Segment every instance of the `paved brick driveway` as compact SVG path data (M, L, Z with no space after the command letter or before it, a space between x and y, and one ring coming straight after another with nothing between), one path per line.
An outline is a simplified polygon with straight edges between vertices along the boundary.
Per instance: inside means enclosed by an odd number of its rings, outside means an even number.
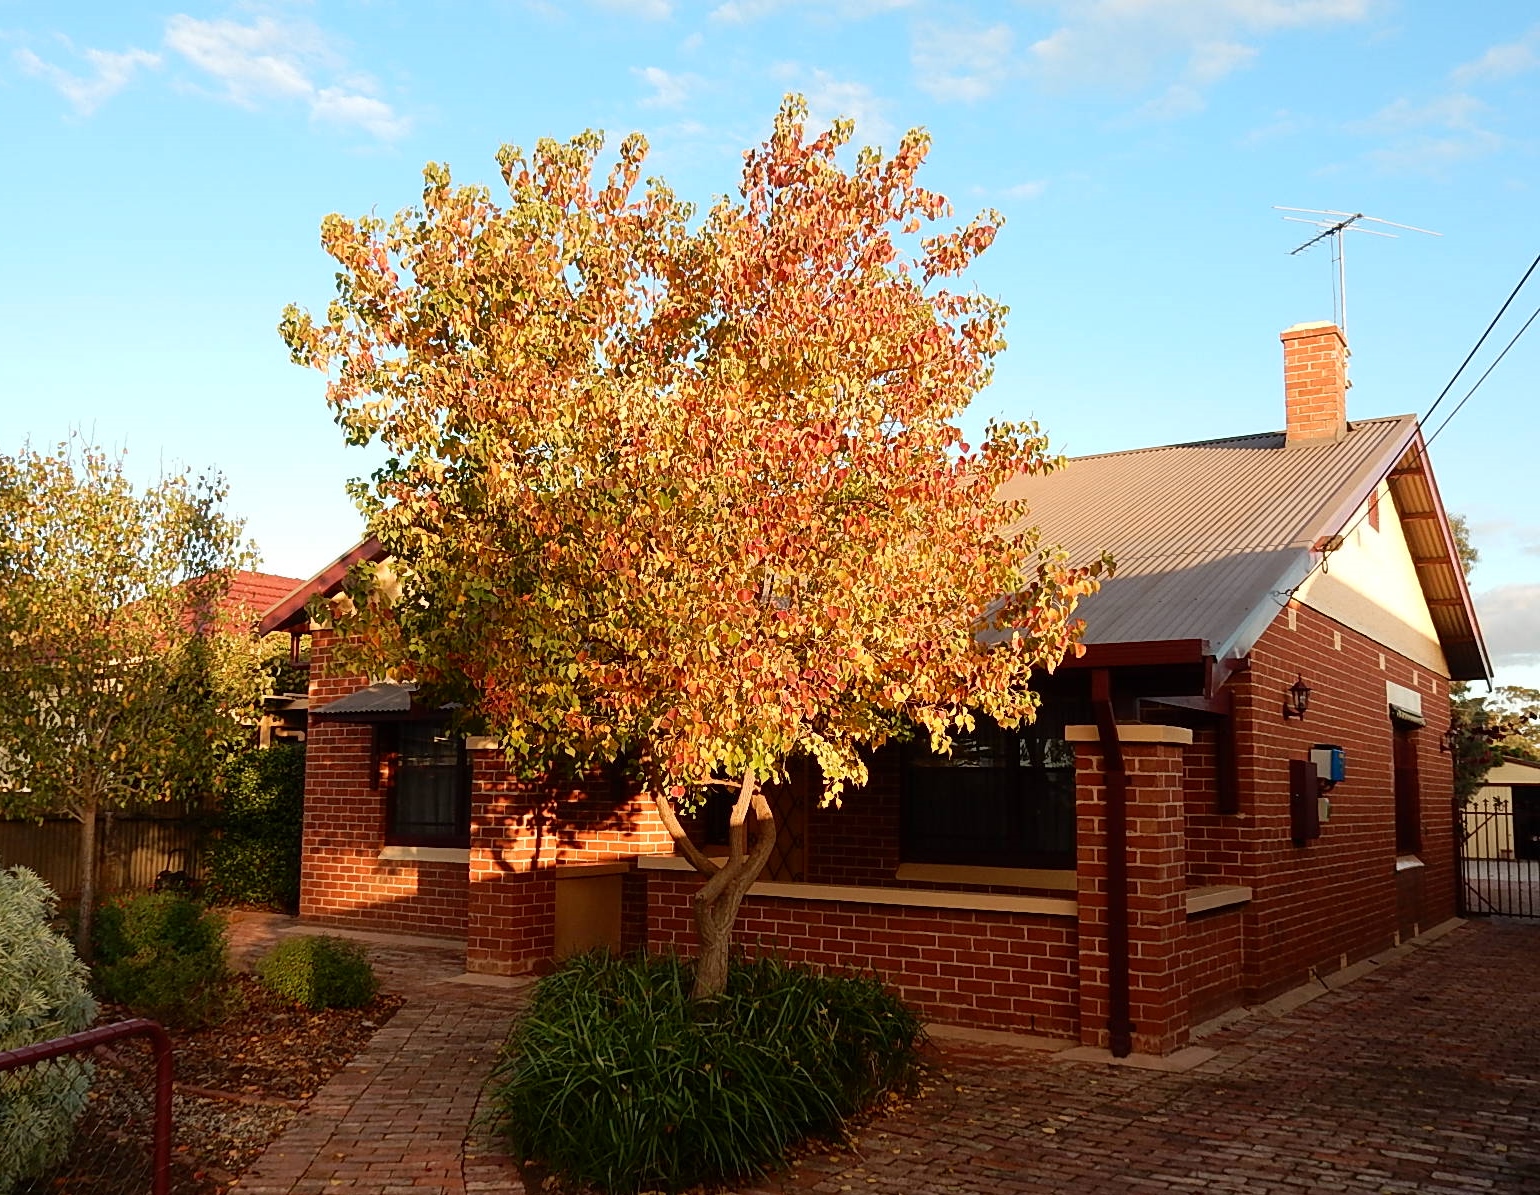
M1105 1193L1166 1192L1540 1192L1540 923L1474 922L1278 1019L1242 1022L1203 1041L1220 1053L1190 1073L1173 1074L1055 1061L1045 1054L956 1046L946 1052L944 1080L915 1104L860 1133L854 1150L811 1158L761 1190L830 1192Z
M897 1192L997 1195L1168 1192L1534 1192L1540 1195L1540 923L1472 922L1278 1019L1260 1014L1205 1039L1219 1053L1192 1071L1178 1074L1061 1060L1041 1051L947 1043L936 1078L919 1098L862 1130L844 1150L817 1153L746 1193ZM346 1070L338 1075L237 1188L255 1195L320 1195L324 1192L522 1192L512 1166L489 1153L471 1122L491 1056L518 1002L518 993L432 983L419 965L407 1005Z

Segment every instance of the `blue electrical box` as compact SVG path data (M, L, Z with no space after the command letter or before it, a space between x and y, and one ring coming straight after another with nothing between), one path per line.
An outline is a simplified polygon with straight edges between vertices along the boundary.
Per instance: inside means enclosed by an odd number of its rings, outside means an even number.
M1310 760L1315 765L1319 781L1323 784L1334 785L1345 779L1345 751L1342 746L1330 744L1315 744L1310 751Z

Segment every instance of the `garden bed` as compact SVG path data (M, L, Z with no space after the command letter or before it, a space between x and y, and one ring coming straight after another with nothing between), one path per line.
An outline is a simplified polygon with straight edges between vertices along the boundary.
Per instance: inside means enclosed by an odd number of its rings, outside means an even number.
M173 1191L178 1195L218 1195L246 1170L316 1092L359 1051L404 1002L400 995L381 995L365 1008L312 1011L276 998L249 975L231 978L236 1008L221 1024L193 1031L172 1030L177 1091L174 1101ZM99 1054L88 1110L80 1125L66 1166L20 1189L28 1195L149 1195L153 1123L153 1064L147 1043L133 1038ZM119 1006L105 1004L97 1023L113 1023L133 1015Z

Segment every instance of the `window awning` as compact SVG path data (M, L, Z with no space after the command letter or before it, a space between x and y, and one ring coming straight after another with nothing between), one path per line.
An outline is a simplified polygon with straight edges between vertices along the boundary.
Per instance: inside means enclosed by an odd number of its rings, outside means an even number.
M414 716L413 699L417 686L413 684L382 681L365 686L345 696L310 711L311 718L356 722L376 722L402 720Z
M1390 717L1394 722L1413 727L1426 727L1426 719L1421 713L1391 702L1389 708Z

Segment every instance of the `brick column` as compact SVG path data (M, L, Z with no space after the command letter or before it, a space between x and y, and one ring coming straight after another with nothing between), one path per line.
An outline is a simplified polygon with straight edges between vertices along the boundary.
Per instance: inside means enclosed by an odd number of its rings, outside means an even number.
M1185 832L1182 782L1184 748L1192 743L1192 731L1175 727L1130 724L1117 727L1127 774L1130 1008L1135 1052L1164 1055L1187 1044L1189 1014L1182 962L1186 925ZM1071 726L1066 736L1075 746L1077 765L1077 840L1079 987L1081 1043L1104 1048L1109 1046L1108 1020L1106 770L1096 726Z
M469 972L509 975L525 972L553 958L555 945L555 868L557 849L543 787L521 781L508 770L505 757L493 739L471 739L472 781L471 838L466 967Z

